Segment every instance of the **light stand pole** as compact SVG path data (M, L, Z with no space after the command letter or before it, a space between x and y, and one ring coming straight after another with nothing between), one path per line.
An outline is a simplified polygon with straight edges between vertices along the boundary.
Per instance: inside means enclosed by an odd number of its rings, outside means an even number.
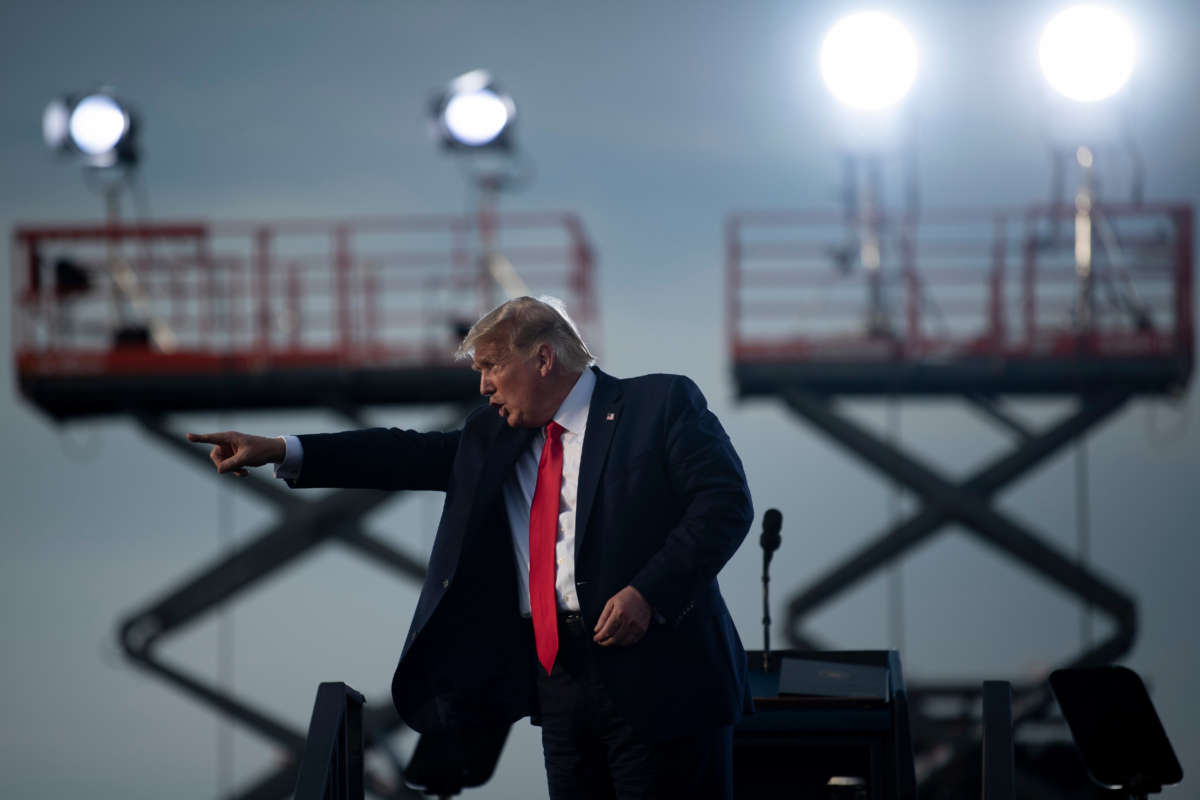
M127 104L118 99L111 87L101 87L92 91L61 96L51 100L43 113L43 136L48 147L56 153L78 157L83 162L85 183L102 195L107 233L105 247L105 268L110 276L115 345L155 343L164 352L174 349L175 337L165 321L154 316L147 296L130 264L123 259L119 233L121 193L127 186L139 162L138 117ZM131 305L147 317L146 327L138 328L129 310Z
M1046 117L1062 129L1075 128L1065 135L1052 129L1052 204L1062 203L1062 163L1069 152L1081 171L1079 186L1074 198L1074 262L1076 277L1076 294L1073 312L1075 328L1080 337L1093 333L1097 324L1095 299L1094 248L1098 236L1104 246L1111 273L1120 263L1119 244L1100 208L1094 161L1101 153L1094 145L1106 127L1110 137L1121 140L1130 155L1133 176L1131 190L1134 206L1140 205L1144 168L1118 94L1132 75L1137 47L1133 30L1117 12L1097 6L1077 5L1058 13L1045 24L1039 43L1038 59L1047 84L1064 102L1049 109ZM1139 325L1138 304L1135 297L1124 300ZM1066 151L1053 141L1064 139L1074 140L1073 152ZM1059 237L1056 221L1049 232L1052 242Z
M1094 197L1093 154L1088 147L1080 147L1077 151L1077 161L1082 170L1080 187L1075 197L1075 228L1074 255L1077 281L1076 312L1075 324L1078 333L1085 334L1092 330L1095 316L1094 300L1093 251L1093 211Z
M846 273L857 263L865 271L866 307L863 325L867 338L892 338L896 330L888 308L883 270L885 255L896 221L888 218L883 188L883 165L885 157L899 151L907 207L902 221L900 259L907 260L907 245L916 213L915 118L911 105L902 104L916 79L918 66L917 44L903 23L880 11L863 11L844 16L828 30L820 48L820 69L828 91L846 111L844 137L852 143L845 159L843 197L848 243L838 256Z
M501 89L485 70L473 70L452 80L444 90L434 96L431 106L434 131L443 147L461 154L476 195L476 220L480 248L479 281L481 313L493 307L497 283L510 298L527 294L528 288L510 263L497 249L497 210L500 192L514 187L528 179L526 167L516 153L513 141L516 107L511 97Z

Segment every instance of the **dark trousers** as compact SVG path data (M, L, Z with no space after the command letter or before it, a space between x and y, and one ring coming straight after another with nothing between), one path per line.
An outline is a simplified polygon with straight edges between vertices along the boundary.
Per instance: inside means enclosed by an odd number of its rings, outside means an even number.
M597 672L592 632L578 615L559 615L559 651L550 676L537 666L543 748L551 800L604 800L692 798L724 800L732 799L732 726L701 730L684 737L657 742L646 742L617 711Z

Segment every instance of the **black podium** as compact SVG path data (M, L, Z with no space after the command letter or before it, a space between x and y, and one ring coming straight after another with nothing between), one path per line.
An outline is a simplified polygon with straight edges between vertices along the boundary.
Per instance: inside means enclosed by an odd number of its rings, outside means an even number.
M750 678L757 713L744 717L734 731L734 795L739 798L798 798L862 800L915 800L916 790L907 700L897 651L772 651L765 671L761 651L748 651ZM812 679L805 688L815 688L813 693L799 694L780 693L781 665L785 673ZM877 692L861 691L864 675L869 683L877 676L881 681ZM855 689L848 695L837 693L840 679Z

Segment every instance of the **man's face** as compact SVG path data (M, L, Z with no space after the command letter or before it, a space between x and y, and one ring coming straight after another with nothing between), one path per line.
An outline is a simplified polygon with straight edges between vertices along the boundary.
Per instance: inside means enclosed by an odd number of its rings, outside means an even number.
M510 427L539 427L547 423L554 410L544 408L547 401L542 385L548 370L544 354L539 352L528 358L512 353L504 344L485 342L477 344L472 367L480 374L480 393L489 398L489 403L507 422Z

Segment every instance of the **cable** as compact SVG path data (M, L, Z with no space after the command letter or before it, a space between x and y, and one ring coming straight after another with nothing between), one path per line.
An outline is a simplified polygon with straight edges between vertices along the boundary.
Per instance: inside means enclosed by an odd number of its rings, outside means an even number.
M217 685L223 689L226 695L232 694L234 679L234 618L227 602L222 602L217 611L217 632L216 657ZM234 745L232 724L222 716L218 718L216 734L216 775L218 796L224 797L232 793L234 782ZM223 477L217 481L218 490L217 537L221 550L228 551L234 546L233 529L234 523L233 494L236 483ZM222 429L228 429L227 420L221 419Z
M896 561L892 566L888 576L890 608L889 623L891 647L900 653L905 648L903 576L900 562ZM900 410L898 398L893 394L889 399L888 410L888 429L889 442L893 448L898 447L900 435ZM888 503L888 514L893 532L899 520L903 490L898 482L893 481Z
M1078 561L1081 568L1086 570L1090 559L1090 515L1088 465L1086 439L1082 434L1076 446L1075 455L1075 484ZM1089 651L1092 643L1092 605L1085 596L1082 605L1080 619L1080 642L1083 653Z

